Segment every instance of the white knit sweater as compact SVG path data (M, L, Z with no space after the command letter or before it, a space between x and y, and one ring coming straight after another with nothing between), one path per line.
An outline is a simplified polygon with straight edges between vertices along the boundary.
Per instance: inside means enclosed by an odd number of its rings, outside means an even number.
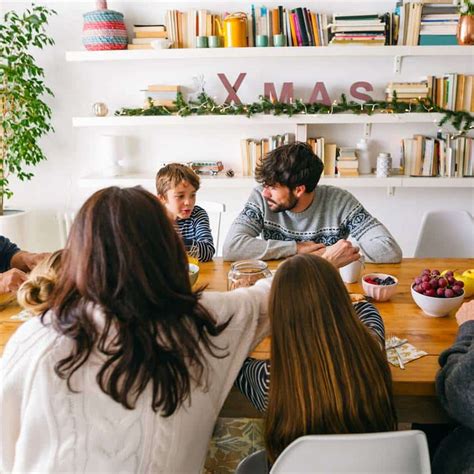
M79 393L71 392L64 381L55 374L53 369L56 362L70 352L71 342L37 319L24 323L9 340L0 363L0 409L1 433L0 472L12 472L167 473L198 473L202 468L215 421L245 358L253 348L268 333L267 302L271 279L258 281L256 286L225 293L205 292L201 301L221 324L233 316L231 323L214 341L221 347L227 347L230 355L223 359L208 357L210 371L208 392L194 387L189 401L167 419L151 410L151 391L147 390L141 395L134 410L128 410L101 391L95 379L101 361L96 353L72 377L73 388Z

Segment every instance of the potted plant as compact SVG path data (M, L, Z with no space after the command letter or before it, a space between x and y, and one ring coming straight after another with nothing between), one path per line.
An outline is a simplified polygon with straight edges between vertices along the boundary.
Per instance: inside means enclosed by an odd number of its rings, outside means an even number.
M474 5L473 0L459 0L458 4L458 8L460 15L457 32L457 40L459 45L470 45L474 44Z
M22 180L30 180L34 174L29 169L47 158L37 143L44 134L53 130L51 123L51 110L46 103L41 100L44 95L54 95L44 82L44 72L30 53L31 48L43 48L54 44L53 39L46 34L45 29L50 15L56 12L41 6L34 6L20 14L14 11L7 12L0 24L0 234L21 241L21 227L24 221L24 211L4 210L5 199L12 196L9 180L13 175Z

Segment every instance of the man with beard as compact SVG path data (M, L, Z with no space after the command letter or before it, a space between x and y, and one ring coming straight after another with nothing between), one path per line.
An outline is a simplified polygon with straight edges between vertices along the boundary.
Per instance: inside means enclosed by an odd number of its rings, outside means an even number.
M317 186L324 168L323 163L306 143L284 145L268 153L256 169L255 176L260 185L253 190L244 208L232 224L224 244L223 255L226 260L257 259L267 260L284 258L300 253L315 253L329 260L337 267L341 267L360 258L359 249L368 262L383 263L399 262L403 256L401 250L391 234L380 222L368 213L357 199L348 191L332 186ZM357 246L348 241L348 236Z

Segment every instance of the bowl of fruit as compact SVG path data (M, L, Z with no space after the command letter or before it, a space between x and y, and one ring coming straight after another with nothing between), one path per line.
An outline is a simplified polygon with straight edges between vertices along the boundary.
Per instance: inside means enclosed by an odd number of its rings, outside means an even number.
M371 273L363 276L362 283L365 295L373 298L378 301L384 301L388 300L396 293L398 284L398 279L391 275L380 273Z
M425 269L419 276L415 278L411 286L411 290L412 296L415 302L423 311L427 316L434 317L442 317L447 315L462 304L464 296L464 282L456 280L452 271L446 271L442 276L438 270L433 270Z

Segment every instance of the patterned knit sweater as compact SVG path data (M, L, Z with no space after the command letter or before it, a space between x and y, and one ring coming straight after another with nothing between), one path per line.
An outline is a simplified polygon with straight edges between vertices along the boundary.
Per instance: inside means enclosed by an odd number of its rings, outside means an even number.
M189 218L183 219L177 219L176 225L185 245L189 249L195 247L198 260L202 262L206 262L211 261L215 253L215 249L212 234L210 228L209 218L207 212L202 208L198 206L195 206Z
M165 418L151 409L152 392L151 383L140 396L133 411L127 409L100 390L96 380L97 372L103 362L103 356L95 350L70 380L75 393L68 389L66 382L55 374L54 365L71 352L71 342L67 337L61 336L49 325L35 318L23 324L10 339L0 360L0 472L29 473L35 472L132 473L199 473L203 465L214 425L223 404L246 357L260 340L268 334L267 301L272 279L259 280L252 288L243 288L228 292L204 292L201 302L214 316L219 325L232 318L226 329L212 341L229 355L223 358L206 356L209 369L206 389L192 385L190 397L173 415ZM103 316L99 310L93 314L97 327L103 325Z
M224 243L223 253L225 260L237 260L251 258L268 260L288 257L296 253L296 242L309 241L331 245L342 239L350 238L359 246L367 261L378 263L398 263L402 257L402 251L389 231L375 218L368 213L357 199L349 192L335 186L317 186L313 201L307 209L298 213L287 211L276 213L271 211L262 195L262 185L253 190L244 208L232 225Z

